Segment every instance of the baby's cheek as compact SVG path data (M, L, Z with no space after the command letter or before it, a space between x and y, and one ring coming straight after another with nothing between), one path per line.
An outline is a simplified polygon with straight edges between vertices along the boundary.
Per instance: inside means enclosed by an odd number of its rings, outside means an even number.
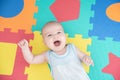
M47 42L50 47L54 46L53 45L53 40L48 40L48 42Z
M66 37L63 35L61 35L62 40L66 40Z

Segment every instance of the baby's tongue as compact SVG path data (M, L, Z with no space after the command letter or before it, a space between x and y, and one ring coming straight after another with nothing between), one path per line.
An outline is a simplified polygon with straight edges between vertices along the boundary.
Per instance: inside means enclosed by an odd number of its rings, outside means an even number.
M55 41L54 44L55 46L59 46L60 45L60 41Z

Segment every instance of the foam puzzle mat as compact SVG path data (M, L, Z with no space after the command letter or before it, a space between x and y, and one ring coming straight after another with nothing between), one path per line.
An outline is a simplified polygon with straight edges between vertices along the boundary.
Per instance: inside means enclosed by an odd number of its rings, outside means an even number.
M67 39L67 43L72 43L76 45L79 49L88 55L91 56L94 62L94 67L83 64L85 70L89 76L91 80L120 80L120 25L120 0L86 0L88 1L82 0L0 0L0 80L53 80L51 75L50 72L50 68L48 64L47 63L39 64L28 64L24 59L21 50L18 46L17 43L22 39L26 39L28 40L30 49L34 55L36 55L49 49L44 45L41 33L41 31L45 23L49 21L57 21L61 23L65 31Z

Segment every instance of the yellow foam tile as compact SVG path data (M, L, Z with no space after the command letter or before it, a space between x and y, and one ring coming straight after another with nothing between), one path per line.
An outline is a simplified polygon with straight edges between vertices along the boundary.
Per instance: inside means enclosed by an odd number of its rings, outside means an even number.
M0 42L0 74L7 75L11 75L13 71L14 67L14 65L16 54L17 45L16 44L8 43Z
M51 75L50 74L50 70L48 66L47 65L49 64L46 63L42 63L44 64L36 64L38 65L32 64L30 65L29 68L27 66L25 74L28 74L28 79L26 80L53 80Z

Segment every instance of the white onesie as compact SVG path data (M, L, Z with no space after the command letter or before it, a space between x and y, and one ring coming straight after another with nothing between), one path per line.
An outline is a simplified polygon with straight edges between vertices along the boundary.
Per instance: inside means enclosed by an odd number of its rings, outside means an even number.
M54 79L55 80L90 80L90 79L87 74L83 68L81 64L81 62L77 55L75 47L73 44L68 44L67 46L67 50L65 54L63 55L58 55L51 50L49 50L47 54L49 63L51 68L51 72Z

